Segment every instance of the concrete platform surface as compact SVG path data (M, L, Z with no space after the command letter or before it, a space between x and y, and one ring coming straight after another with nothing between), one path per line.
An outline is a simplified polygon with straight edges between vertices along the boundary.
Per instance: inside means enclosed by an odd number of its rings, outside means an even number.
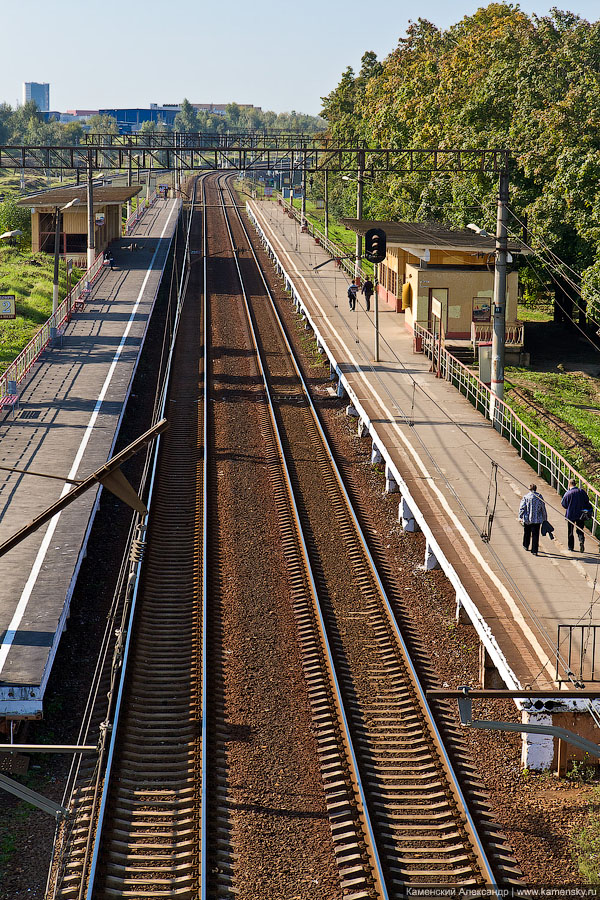
M160 201L146 212L133 235L113 243L114 271L105 266L82 312L75 313L65 332L62 345L46 350L21 388L20 408L12 418L9 412L0 421L0 465L82 480L104 463L112 453L176 225L180 201ZM90 490L0 560L0 716L37 715L41 710L44 691L68 613L70 602L97 505L99 490ZM0 471L0 542L6 539L70 490L66 482Z

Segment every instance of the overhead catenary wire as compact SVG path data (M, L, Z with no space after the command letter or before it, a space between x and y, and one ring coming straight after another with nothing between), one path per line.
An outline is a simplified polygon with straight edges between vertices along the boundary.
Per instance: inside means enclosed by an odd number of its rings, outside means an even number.
M560 653L552 636L548 634L544 624L532 608L527 599L494 550L492 545L488 545L493 558L517 597L519 597L538 633L550 649L549 658L560 658ZM496 461L459 423L455 421L445 409L432 398L423 386L417 382L389 344L383 339L386 347L406 375L411 379L414 392L418 388L443 416L453 423L470 442L503 472L515 481L515 474ZM429 449L416 430L418 441L434 469L439 480L443 482L479 535L480 529L473 516L466 507ZM411 426L413 418L413 409L410 416L405 413L382 380L380 374L370 360L366 360L362 342L359 349L367 367L381 385L386 395L390 398L394 409L398 410L406 425ZM352 330L345 316L338 312L343 329ZM561 660L566 672L569 665L566 660ZM526 488L527 486L517 478L517 482Z

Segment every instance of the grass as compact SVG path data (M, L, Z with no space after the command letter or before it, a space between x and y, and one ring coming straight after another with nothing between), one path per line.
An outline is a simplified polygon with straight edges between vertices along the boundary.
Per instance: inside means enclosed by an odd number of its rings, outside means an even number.
M565 457L569 463L592 481L598 483L600 474L588 459L591 454L600 455L600 385L597 380L582 373L540 372L510 367L506 373L506 391L505 398L515 412L527 425ZM542 418L515 395L515 386L530 396L533 401L567 426L568 434ZM588 452L568 438L574 431L588 442Z
M591 809L585 826L579 831L572 834L572 856L578 867L580 873L586 880L589 885L600 885L600 815L592 808L592 804L596 804L600 798L600 792L597 788L590 804Z
M328 233L329 239L341 248L349 255L354 255L356 251L356 236L354 232L350 231L342 225L337 224L331 217L328 224ZM317 209L316 204L308 198L306 204L306 217L310 223L324 233L325 229L324 218L324 209ZM364 258L360 261L363 269L373 275L373 265ZM292 201L295 208L301 209L301 200Z
M543 303L538 305L518 304L517 311L517 319L522 322L547 322L552 321L554 315L552 303Z
M23 252L11 247L0 247L0 294L14 294L16 299L16 318L12 320L0 320L0 372L4 371L40 328L52 313L52 293L54 261L53 257L42 253L34 254ZM66 294L66 270L64 262L61 262L59 292L60 301ZM72 276L73 286L82 273L74 268Z
M74 182L75 178L73 171L66 173L62 183L59 177L53 177L49 178L42 174L38 173L34 174L27 172L25 174L25 193L31 193L37 191L44 190L51 187L60 187L65 184ZM19 170L10 172L0 173L0 194L5 193L21 193L21 178Z

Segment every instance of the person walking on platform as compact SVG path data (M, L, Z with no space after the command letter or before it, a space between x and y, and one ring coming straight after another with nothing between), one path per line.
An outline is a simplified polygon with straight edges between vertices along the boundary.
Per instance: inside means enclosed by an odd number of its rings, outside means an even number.
M352 283L349 287L347 293L349 301L349 306L351 312L355 310L357 294L358 289L356 284Z
M361 291L365 298L366 311L370 311L370 300L373 293L373 283L368 276L362 286Z
M531 541L531 551L533 555L538 555L540 529L541 525L547 518L546 508L542 495L538 493L536 484L530 484L529 488L529 492L525 494L521 501L519 511L519 519L523 526L523 546L525 550L529 550L529 545Z
M570 479L568 489L564 494L561 502L566 511L564 516L567 520L568 538L568 550L574 551L574 530L576 529L580 547L580 552L584 552L584 530L585 520L592 515L592 510L590 501L586 491L581 488L577 487L575 479Z

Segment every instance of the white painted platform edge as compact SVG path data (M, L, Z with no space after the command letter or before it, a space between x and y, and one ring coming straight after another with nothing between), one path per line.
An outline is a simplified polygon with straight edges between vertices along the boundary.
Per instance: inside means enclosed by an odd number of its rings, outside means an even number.
M70 609L70 605L81 566L86 554L89 538L101 498L102 486L98 485L96 496L70 584L68 588L62 613L58 623L50 653L47 660L39 687L23 685L16 686L8 685L0 686L0 716L28 716L41 713L43 696L49 679L62 634L65 629ZM108 457L112 455L117 440L125 409L139 361L150 319L148 318L143 337L124 399ZM146 279L152 269L162 238L162 234L147 272ZM182 203L174 203L163 232L163 236L170 221L174 208L180 210ZM157 284L152 304L153 308L162 280L162 275ZM168 256L173 239L172 234L165 256L165 260ZM26 701L25 697L36 698Z
M478 635L508 688L516 690L521 689L521 685L494 637L493 632L461 581L456 571L445 556L406 484L372 422L349 384L325 338L320 332L304 303L291 277L286 270L252 209L247 205L247 212L261 239L265 244L277 265L294 300L300 307L311 327L319 344L323 347L331 365L335 371L353 405L368 426L368 431L372 439L379 447L387 465L398 485L402 496L409 504L412 513L446 576L456 591L457 600L463 605Z

